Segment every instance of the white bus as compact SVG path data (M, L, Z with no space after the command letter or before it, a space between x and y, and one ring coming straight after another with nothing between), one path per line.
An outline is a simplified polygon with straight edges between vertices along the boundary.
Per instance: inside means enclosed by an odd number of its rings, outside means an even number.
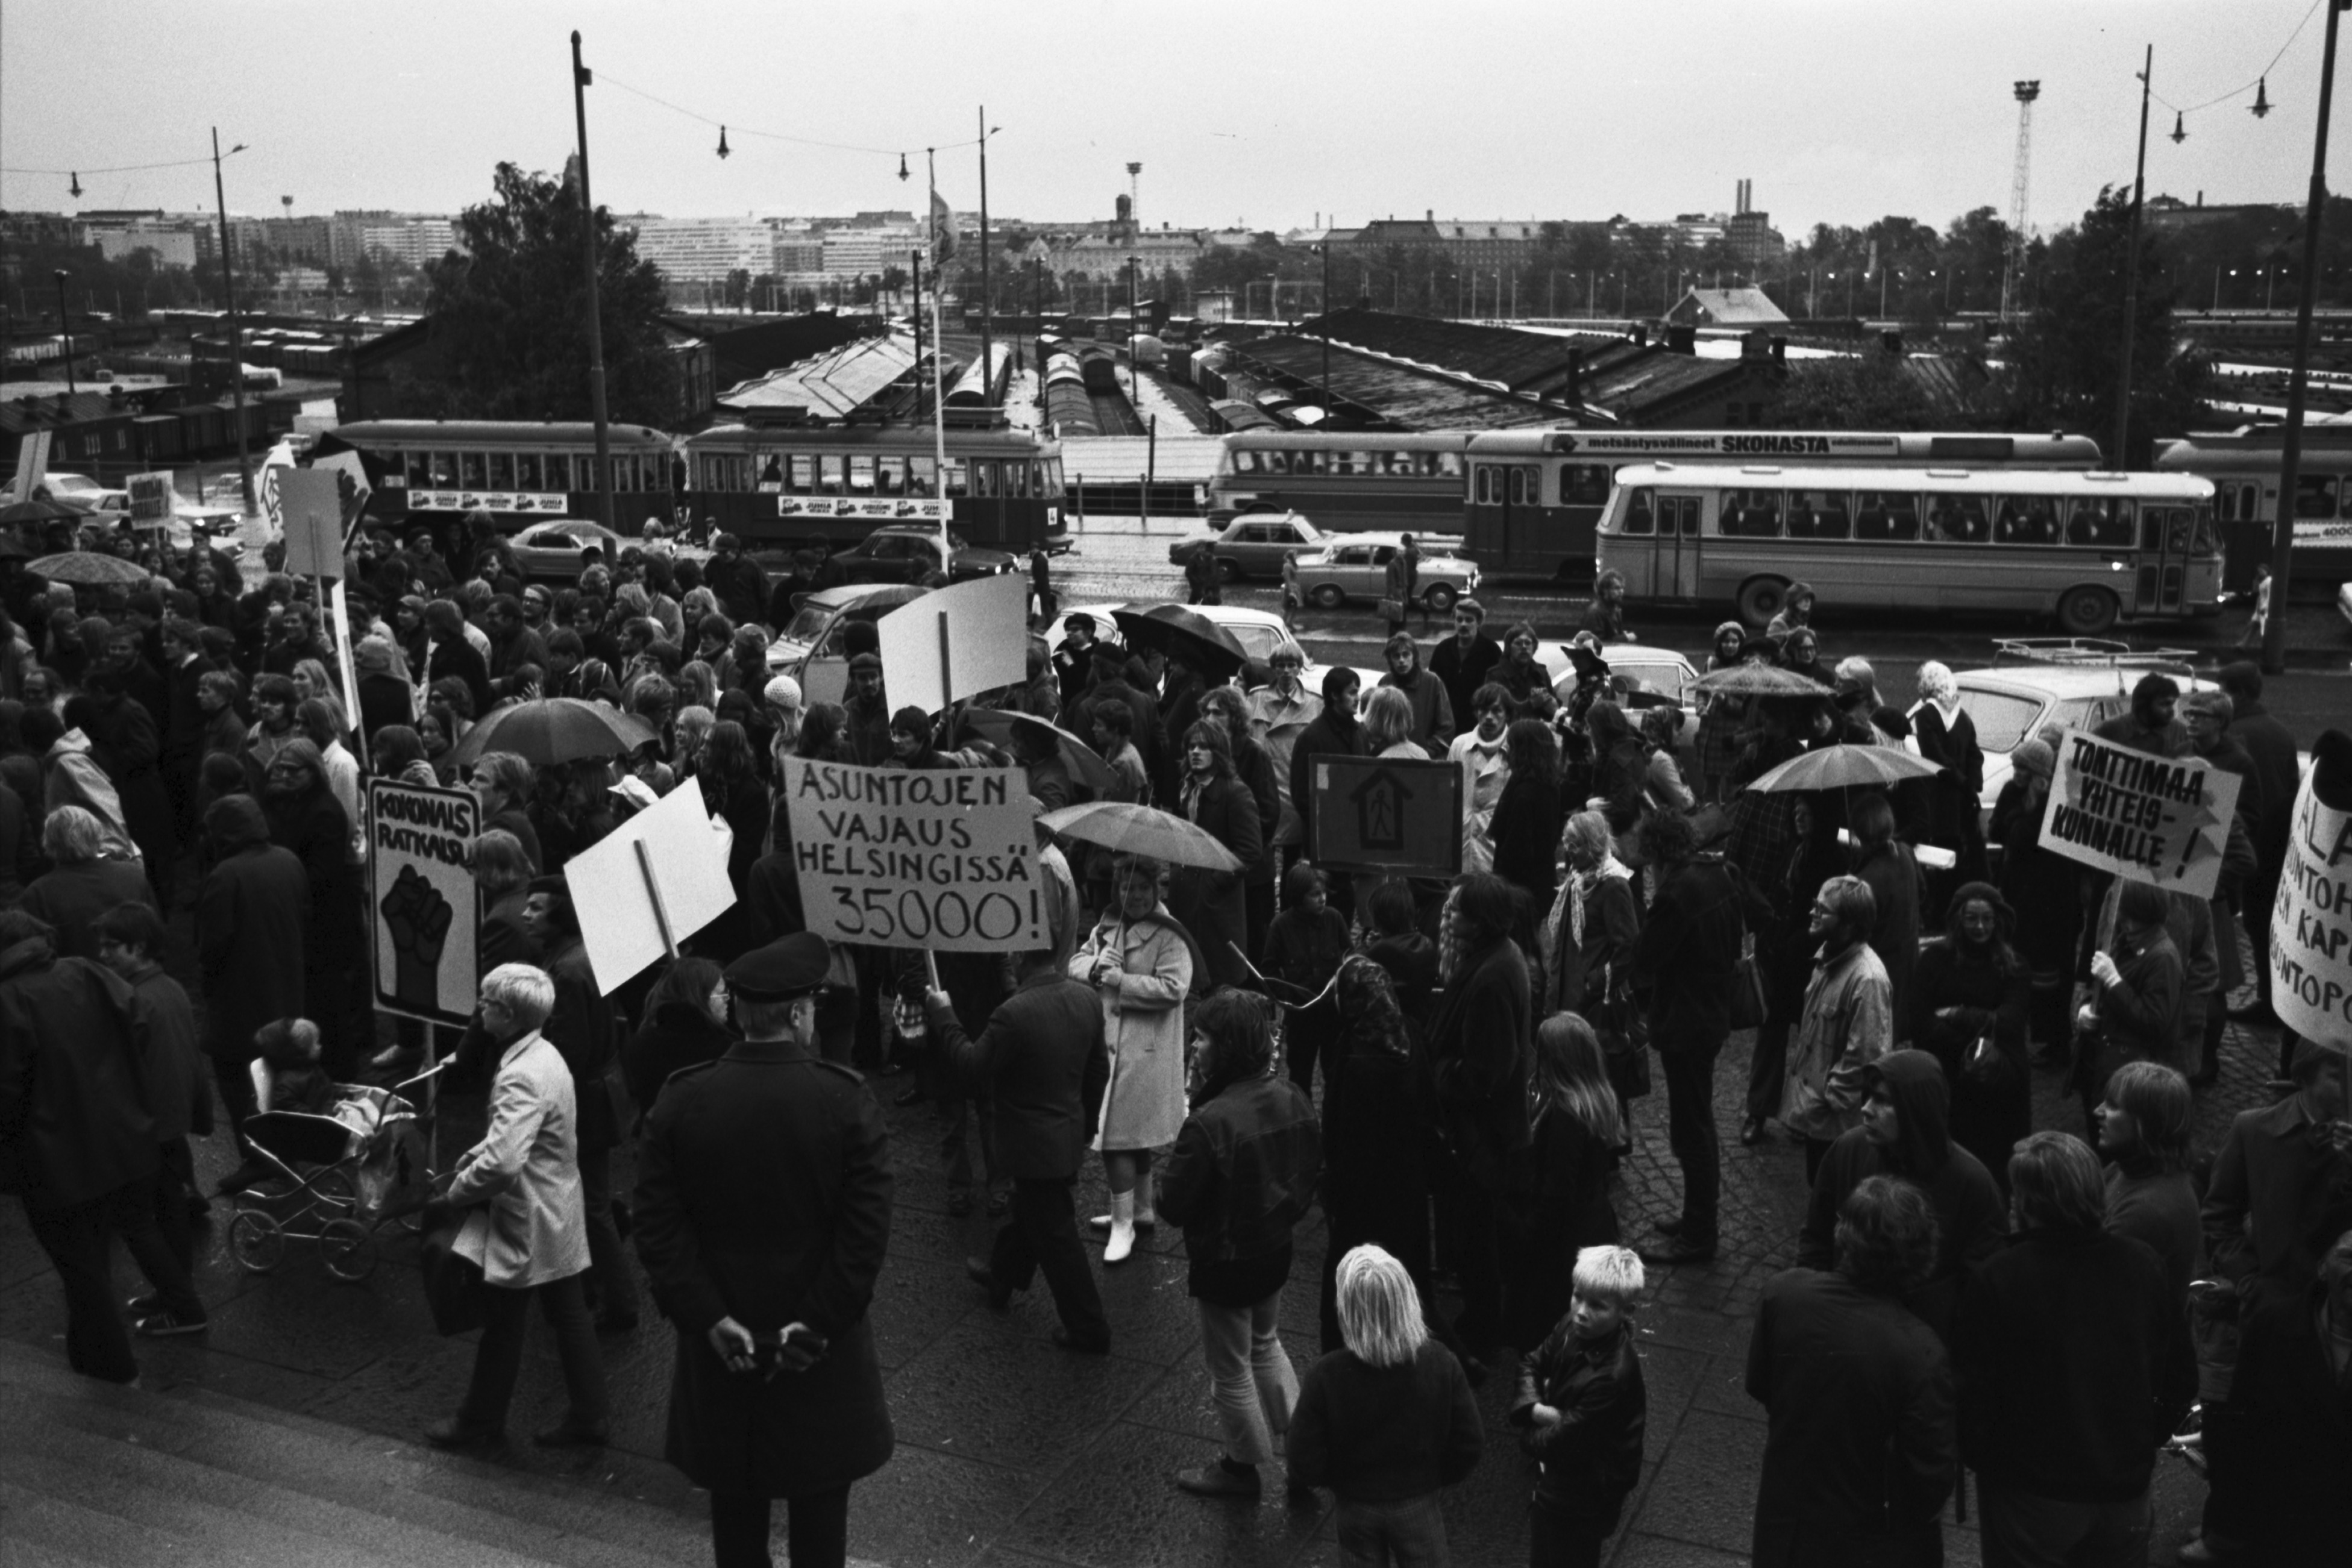
M2220 608L2221 552L2212 517L2213 485L2189 475L2040 470L1659 464L1621 467L1598 531L1598 568L1623 574L1629 602L1726 607L1759 627L1780 609L1790 582L1808 582L1825 603L1933 610L2009 610L2053 616L2068 635L2097 635L2122 616L2176 617L2215 615Z

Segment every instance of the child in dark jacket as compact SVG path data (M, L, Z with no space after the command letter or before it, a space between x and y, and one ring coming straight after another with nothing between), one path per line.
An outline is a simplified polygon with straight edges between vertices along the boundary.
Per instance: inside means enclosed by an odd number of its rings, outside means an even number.
M1522 1449L1537 1461L1538 1472L1530 1504L1530 1568L1586 1568L1599 1563L1601 1547L1616 1528L1623 1500L1638 1481L1643 1454L1646 1394L1629 1319L1645 1282L1640 1258L1622 1247L1583 1247L1576 1257L1571 1309L1534 1353L1523 1361L1510 1420L1521 1432Z
M1309 1369L1300 1387L1286 1438L1288 1481L1294 1493L1326 1486L1338 1497L1336 1528L1343 1560L1351 1563L1444 1563L1447 1557L1439 1494L1475 1469L1483 1447L1481 1423L1465 1374L1454 1353L1429 1337L1417 1288L1402 1263L1377 1245L1353 1247L1338 1265L1337 1309L1346 1348L1325 1355Z
M1293 1006L1286 1030L1286 1054L1292 1080L1312 1096L1315 1063L1338 1024L1335 1001L1324 994L1349 950L1350 934L1347 918L1329 907L1324 879L1316 868L1303 860L1290 868L1284 879L1285 907L1269 925L1264 955L1264 974L1303 991L1299 1002L1313 1000L1315 1005Z

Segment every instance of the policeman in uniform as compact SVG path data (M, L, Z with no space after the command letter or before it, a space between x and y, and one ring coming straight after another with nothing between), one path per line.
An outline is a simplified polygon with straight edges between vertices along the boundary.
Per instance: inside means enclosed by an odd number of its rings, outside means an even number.
M647 1121L636 1199L635 1243L677 1342L666 1455L691 1481L711 1492L714 1553L719 1568L772 1565L768 1547L771 1500L787 1499L793 1568L844 1564L849 1485L887 1463L894 1444L867 1310L887 1246L892 1187L885 1121L856 1070L820 1058L814 1035L816 997L828 972L829 947L814 933L795 932L742 956L724 972L745 1038L718 1060L671 1076Z

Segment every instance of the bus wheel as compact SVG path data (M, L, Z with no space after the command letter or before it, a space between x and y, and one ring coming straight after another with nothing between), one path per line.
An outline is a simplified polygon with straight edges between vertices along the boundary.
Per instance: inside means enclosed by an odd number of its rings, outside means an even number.
M2073 588L2062 596L2057 607L2057 618L2062 631L2071 636L2095 636L2106 632L2115 625L2118 611L2117 600L2112 593L2101 588L2084 585Z
M1340 609L1345 603L1345 595L1342 589L1336 584L1327 584L1317 586L1311 593L1310 597L1317 606L1328 611Z
M1237 584L1244 579L1244 574L1238 562L1231 557L1219 557L1216 563L1220 582L1226 584Z
M1448 584L1433 584L1423 595L1424 602L1431 612L1439 615L1445 615L1451 612L1456 597L1455 590Z
M1775 577L1763 576L1751 579L1741 586L1737 602L1738 614L1747 625L1758 628L1765 627L1784 605L1787 584Z

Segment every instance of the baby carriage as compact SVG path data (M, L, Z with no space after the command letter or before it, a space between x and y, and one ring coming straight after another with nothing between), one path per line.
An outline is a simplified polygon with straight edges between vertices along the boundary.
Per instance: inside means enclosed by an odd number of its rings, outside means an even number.
M387 1089L367 1085L335 1085L325 1112L267 1110L249 1118L244 1128L255 1159L276 1173L236 1194L228 1233L230 1252L248 1272L268 1273L282 1262L288 1239L315 1242L330 1274L354 1283L370 1276L377 1262L376 1232L387 1222L417 1209L427 1194L430 1173L423 1122L414 1100L442 1066ZM260 1105L271 1104L274 1069L257 1059L251 1068Z

